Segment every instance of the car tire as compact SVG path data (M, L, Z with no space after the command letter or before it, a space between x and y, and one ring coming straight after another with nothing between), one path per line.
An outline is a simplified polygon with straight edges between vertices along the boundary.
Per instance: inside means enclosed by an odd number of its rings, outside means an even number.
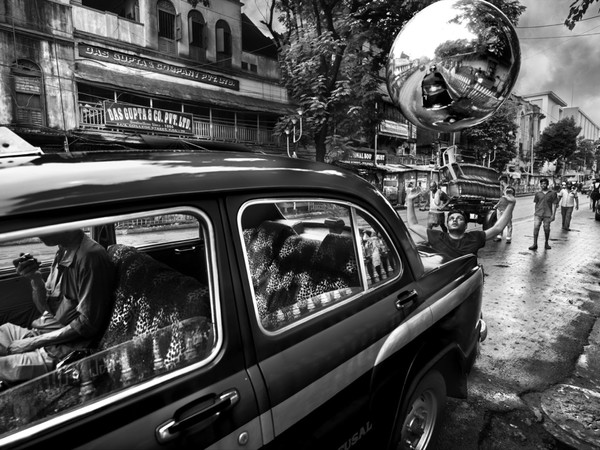
M422 450L434 448L440 430L442 417L446 402L446 384L442 375L437 370L432 370L421 379L410 393L407 400L403 404L396 428L393 444L394 450Z

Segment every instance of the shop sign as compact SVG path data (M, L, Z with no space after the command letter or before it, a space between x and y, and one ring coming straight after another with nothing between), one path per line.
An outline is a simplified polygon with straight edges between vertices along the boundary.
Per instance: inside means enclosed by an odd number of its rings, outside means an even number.
M189 114L127 104L105 101L104 104L106 123L107 126L142 129L146 130L164 132L183 134L192 134L192 114Z
M414 135L409 135L409 128L407 124L396 122L389 120L383 120L379 125L379 133L384 134L405 138L415 138L415 133L410 133Z
M362 151L354 151L351 160L357 162L367 162L373 163L375 159L375 151L360 150ZM386 164L386 154L382 152L377 152L377 163L382 164Z
M234 79L197 70L185 67L177 66L163 62L131 55L100 47L93 46L80 43L78 47L79 49L79 56L129 67L170 75L234 90L239 90L239 80Z

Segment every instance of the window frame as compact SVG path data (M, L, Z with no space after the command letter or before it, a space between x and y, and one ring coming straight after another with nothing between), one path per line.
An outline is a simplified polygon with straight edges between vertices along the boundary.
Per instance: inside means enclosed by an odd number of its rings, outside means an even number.
M233 47L233 39L230 25L225 20L221 19L216 22L215 29L215 47L218 64L228 67L232 65Z
M0 233L0 243L8 242L37 236L44 233L54 233L79 228L91 228L109 225L121 221L170 214L186 214L197 218L199 226L205 236L205 251L207 272L207 285L210 298L211 318L214 324L214 342L207 356L187 366L177 368L144 380L92 400L56 413L45 418L40 423L25 424L0 437L1 440L22 438L24 434L33 435L99 411L113 404L124 401L142 393L148 392L175 380L186 376L194 372L209 370L213 361L223 352L225 327L220 295L217 253L217 240L214 224L207 213L197 207L191 206L177 206L174 207L131 212L72 221L51 225L35 227ZM55 376L56 368L46 375ZM22 383L25 384L37 381L33 379ZM93 354L87 358L94 358ZM183 241L172 241L178 243Z
M312 322L325 315L329 315L349 304L354 302L377 289L381 288L401 279L406 269L398 249L395 245L388 232L381 222L365 209L349 201L332 198L298 196L300 197L268 197L244 201L238 210L237 219L237 226L244 262L244 278L250 292L251 310L253 314L253 319L262 334L269 337L275 337L291 331L307 323ZM309 315L287 324L276 330L268 330L263 326L257 306L256 295L250 271L250 264L244 237L243 216L246 209L258 204L267 204L290 203L292 202L330 203L348 208L352 239L356 257L358 274L362 290L342 300L329 305ZM361 239L357 218L357 211L361 212L363 216L369 218L379 229L385 241L394 255L399 266L396 274L377 284L369 286L366 262Z
M191 10L188 15L188 31L189 43L190 47L193 47L205 49L206 47L206 21L203 16L202 13L196 10ZM194 25L199 26L199 30L198 37L194 32ZM196 41L196 38L199 38L199 45Z
M27 59L18 59L13 64L11 68L12 81L13 103L14 107L13 122L17 124L28 125L38 125L45 126L47 122L45 102L44 81L44 76L39 64ZM25 90L20 90L17 81L26 78L35 79L39 87L39 92L35 93ZM20 95L38 98L39 103L39 107L30 107L22 106L17 99ZM32 119L37 112L41 120L38 123ZM21 120L21 113L28 115L26 120Z

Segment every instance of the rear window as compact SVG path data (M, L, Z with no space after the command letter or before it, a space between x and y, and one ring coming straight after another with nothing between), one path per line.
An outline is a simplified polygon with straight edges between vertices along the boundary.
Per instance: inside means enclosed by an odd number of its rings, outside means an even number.
M299 199L295 201L261 201L252 203L243 208L240 220L240 226L243 237L249 281L252 287L254 308L258 322L266 333L280 332L328 311L357 297L362 293L399 276L402 270L399 257L384 231L374 219L363 211L348 204L325 200L311 201Z

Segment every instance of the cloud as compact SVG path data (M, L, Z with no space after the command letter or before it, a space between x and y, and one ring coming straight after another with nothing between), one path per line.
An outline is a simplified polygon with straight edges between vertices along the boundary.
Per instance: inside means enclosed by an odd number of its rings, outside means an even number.
M521 71L514 90L519 95L548 91L552 91L570 106L577 106L600 127L600 91L597 87L597 80L600 76L600 46L596 45L600 37L589 33L600 33L600 17L578 23L571 32L563 25L539 27L545 25L562 24L567 17L570 2L563 0L521 0L522 4L528 8L520 18L517 31L520 41L522 57ZM586 15L586 19L595 16L597 11L591 8ZM545 37L547 39L531 39Z

